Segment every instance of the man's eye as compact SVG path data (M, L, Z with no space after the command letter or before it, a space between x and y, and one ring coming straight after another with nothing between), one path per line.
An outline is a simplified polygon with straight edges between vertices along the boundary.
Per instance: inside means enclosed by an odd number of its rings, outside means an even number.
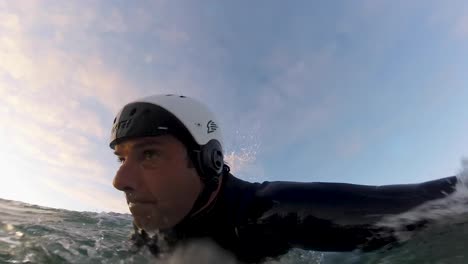
M144 156L144 157L146 160L151 159L158 155L158 152L154 150L146 150L143 152Z

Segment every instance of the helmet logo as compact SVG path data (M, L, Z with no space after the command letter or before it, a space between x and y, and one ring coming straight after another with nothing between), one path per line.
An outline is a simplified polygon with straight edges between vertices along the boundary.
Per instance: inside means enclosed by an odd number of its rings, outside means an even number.
M120 121L113 126L112 131L113 134L117 132L116 131L121 129L125 129L129 127L130 127L130 125L132 121L132 119L127 119L129 120L124 120Z
M214 121L210 120L207 124L207 129L208 127L207 133L211 133L216 131L218 127L216 123Z

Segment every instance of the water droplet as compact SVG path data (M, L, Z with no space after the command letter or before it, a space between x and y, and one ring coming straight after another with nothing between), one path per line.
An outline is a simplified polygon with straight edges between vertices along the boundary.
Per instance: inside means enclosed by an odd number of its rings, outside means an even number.
M3 228L3 229L7 231L11 231L14 230L14 226L10 224L5 224Z

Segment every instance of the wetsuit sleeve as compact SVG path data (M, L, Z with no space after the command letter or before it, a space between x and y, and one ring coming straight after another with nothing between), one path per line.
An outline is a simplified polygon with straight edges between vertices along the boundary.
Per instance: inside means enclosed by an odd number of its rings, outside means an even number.
M457 180L455 176L418 184L378 186L370 186L334 183L303 183L281 182L267 182L260 185L256 192L249 209L246 223L239 229L240 237L245 243L246 247L251 246L260 251L265 255L277 255L287 252L291 247L323 251L350 251L355 249L372 250L396 241L391 229L377 226L376 223L388 216L405 212L427 201L442 198L453 191ZM407 225L408 231L427 224L423 221Z

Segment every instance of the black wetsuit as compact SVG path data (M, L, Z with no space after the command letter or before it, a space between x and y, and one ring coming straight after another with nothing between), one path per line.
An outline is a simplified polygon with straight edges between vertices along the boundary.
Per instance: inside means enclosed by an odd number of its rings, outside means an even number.
M456 177L450 177L418 184L378 186L370 186L336 183L312 183L278 182L251 183L239 179L227 172L223 175L222 186L215 202L201 214L184 220L173 229L170 236L173 241L186 241L192 238L210 238L222 247L235 254L241 262L258 262L267 257L275 257L286 253L292 248L298 248L322 251L350 251L356 249L373 250L396 241L394 234L395 230L374 225L385 216L402 213L430 200L441 198L452 192L457 181ZM154 253L158 252L157 245L147 238L139 240L147 244ZM409 231L427 225L426 220L406 226ZM138 230L136 237L144 237L144 232Z

